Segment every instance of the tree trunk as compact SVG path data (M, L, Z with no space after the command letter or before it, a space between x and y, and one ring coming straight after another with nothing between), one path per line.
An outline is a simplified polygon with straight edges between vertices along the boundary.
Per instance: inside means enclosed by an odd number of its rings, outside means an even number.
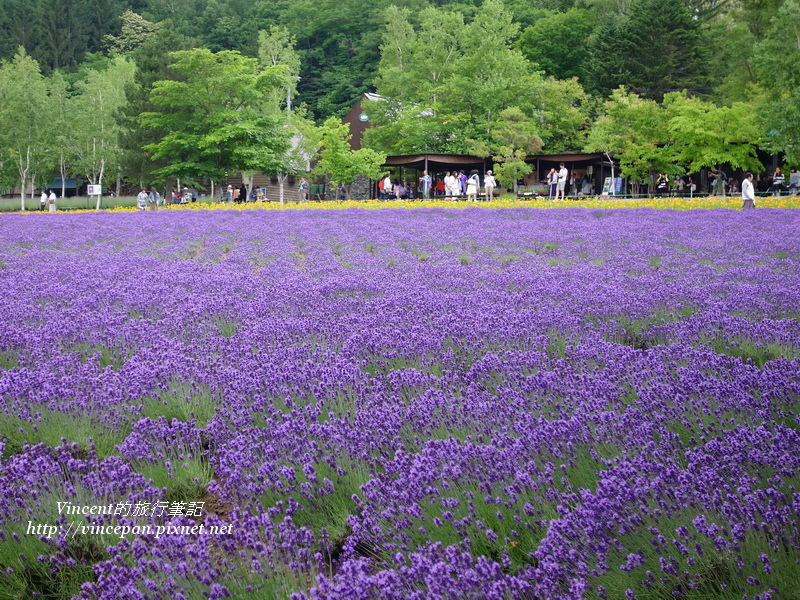
M100 210L101 206L102 195L102 186L104 171L105 163L105 159L100 160L100 171L98 180L97 185L99 185L101 190L101 195L100 193L97 197L96 210Z
M606 152L606 156L609 161L611 168L611 184L609 190L609 196L615 196L616 189L615 186L615 174L614 163L610 155ZM601 172L602 175L602 169Z
M278 174L279 190L279 201L282 206L285 202L284 195L284 183L288 176L285 174Z
M62 152L60 156L60 161L59 161L61 181L62 185L61 186L61 198L64 198L65 194L66 185L65 181L66 169L65 158Z
M26 192L27 176L30 169L30 157L31 149L29 145L26 151L26 155L23 168L23 161L21 153L20 153L18 165L21 182L21 211L25 212L26 208L25 206Z

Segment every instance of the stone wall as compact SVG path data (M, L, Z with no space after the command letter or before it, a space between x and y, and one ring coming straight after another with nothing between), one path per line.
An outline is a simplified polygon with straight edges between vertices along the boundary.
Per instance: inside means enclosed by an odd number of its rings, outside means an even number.
M370 200L372 195L370 191L372 186L371 181L366 177L358 174L350 186L350 200ZM338 200L336 187L329 183L326 183L325 201L334 201Z

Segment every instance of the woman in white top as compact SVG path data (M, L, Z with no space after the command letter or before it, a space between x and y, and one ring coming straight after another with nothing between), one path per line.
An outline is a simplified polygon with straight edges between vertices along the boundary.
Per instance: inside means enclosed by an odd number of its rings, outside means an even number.
M477 198L479 183L479 178L477 170L472 170L467 180L466 194L468 201L477 202Z
M448 171L444 178L445 192L447 200L451 200L453 197L458 195L456 188L458 184L458 180Z
M388 173L384 180L383 188L383 192L387 200L390 199L391 194L392 196L393 187L390 176Z
M484 181L484 185L487 202L493 199L493 191L496 186L496 181L491 170L486 172Z

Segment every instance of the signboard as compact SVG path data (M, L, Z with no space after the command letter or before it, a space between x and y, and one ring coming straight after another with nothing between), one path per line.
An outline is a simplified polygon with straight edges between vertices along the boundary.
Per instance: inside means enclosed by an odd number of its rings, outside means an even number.
M613 185L611 177L605 177L602 191L601 196L606 197L612 195L614 191L612 185Z
M89 184L87 187L89 196L101 196L102 194L102 186L100 185Z

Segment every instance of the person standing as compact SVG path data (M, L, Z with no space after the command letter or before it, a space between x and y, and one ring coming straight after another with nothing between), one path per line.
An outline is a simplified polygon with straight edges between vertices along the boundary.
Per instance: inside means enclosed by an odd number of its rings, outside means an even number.
M147 207L148 197L147 190L144 188L142 188L137 197L137 208L141 211L145 211Z
M390 175L391 174L387 173L383 181L383 190L384 200L389 200L391 196L393 191L393 187Z
M496 186L496 181L492 171L490 170L486 172L484 181L484 185L487 202L493 200L494 189Z
M567 183L569 172L566 168L565 163L561 162L559 166L559 170L557 174L557 180L556 199L560 198L565 201L565 188Z
M422 194L423 201L430 199L430 192L432 181L432 179L427 170L424 170L422 177L419 178Z
M790 173L790 178L789 180L790 184L788 189L789 193L793 195L797 195L797 193L800 189L800 171L795 167Z
M152 186L148 195L148 201L149 207L151 211L157 211L158 204L161 198L160 193L156 190L154 186Z
M667 196L669 193L669 178L665 173L661 173L658 178L656 186L657 195L660 197Z
M41 194L40 201L40 211L44 211L48 201L48 196L47 191L43 189Z
M477 198L479 183L479 177L477 169L473 169L470 174L467 180L466 195L468 201L477 202Z
M755 199L753 181L753 175L751 172L747 172L742 182L742 189L743 209L748 209L755 208Z
M54 190L51 189L50 193L48 197L49 211L53 213L56 212L56 200L57 198Z
M549 199L551 200L555 198L557 189L558 178L558 174L555 168L551 168L548 174L546 179L549 189Z
M456 182L455 177L448 170L445 175L444 180L445 196L447 200L451 200L454 194L454 189Z
M305 177L301 177L298 187L298 203L307 203L309 196L309 186L308 182Z
M777 167L773 174L771 190L775 192L779 198L781 193L785 188L785 177L780 167Z

